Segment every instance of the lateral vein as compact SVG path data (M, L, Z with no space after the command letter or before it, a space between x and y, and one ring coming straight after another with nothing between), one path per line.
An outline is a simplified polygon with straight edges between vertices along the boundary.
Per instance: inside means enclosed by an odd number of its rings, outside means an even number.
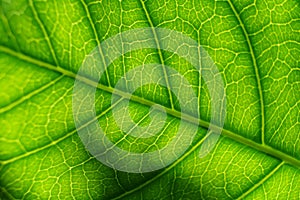
M37 94L38 94L50 87L56 83L64 77L66 76L64 75L62 75L60 76L46 84L39 88L18 99L15 101L4 107L0 108L0 114L1 114L10 110L27 100L36 95Z
M35 149L27 152L18 156L12 158L7 160L1 161L0 162L1 166L2 164L3 166L21 159L26 157L37 153L50 147L55 145L64 140L77 133L77 131L82 129L86 127L103 116L108 112L120 102L124 99L122 98L120 98L120 99L104 111L103 111L99 114L93 119L90 120L78 128L78 129L76 128L70 132L68 133L56 140L51 141L50 143L46 145Z
M253 185L250 189L245 192L240 196L236 199L239 200L243 199L247 196L252 192L254 191L260 186L264 183L273 175L286 163L283 160L281 163L276 166L276 167L257 183Z
M252 60L252 61L254 68L256 79L258 90L260 102L261 114L261 140L262 144L265 144L265 117L264 102L262 90L261 80L260 75L258 70L258 66L255 58L254 51L252 45L252 43L249 37L249 35L246 29L242 20L237 12L237 11L231 0L228 0L228 2L233 12L239 23L242 30L243 34L246 39L247 43L250 53Z
M36 20L40 27L43 33L49 48L53 59L56 65L59 65L58 62L53 46L46 29L45 28L42 22L41 21L39 16L34 5L32 0L29 0L29 4L34 15L35 20Z
M159 41L155 28L145 4L143 1L144 0L140 0L140 2L142 6L144 12L146 16L148 22L152 31L155 41L156 44L159 57L159 59L162 65L164 77L167 87L169 97L171 106L171 107L174 111L174 104L172 94L170 90L170 84L167 71L165 67L164 59L162 54Z
M92 17L88 6L84 0L81 0L81 2L84 8L91 27L93 31L93 33L97 43L97 47L101 58L103 63L106 64L106 61L103 54L103 49L101 47L100 42L95 25L94 25ZM111 86L111 84L108 72L107 73L107 69L104 73L105 73L106 78L108 82L108 85Z

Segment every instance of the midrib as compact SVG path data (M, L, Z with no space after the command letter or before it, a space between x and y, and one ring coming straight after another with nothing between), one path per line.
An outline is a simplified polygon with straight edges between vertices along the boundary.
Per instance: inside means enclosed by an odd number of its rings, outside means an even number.
M293 157L270 146L257 143L251 140L223 128L216 126L211 126L209 122L196 118L188 114L182 113L176 110L171 109L167 107L162 106L166 113L177 118L181 118L181 119L191 123L196 124L202 127L208 129L210 126L214 130L221 129L222 135L232 139L233 140L240 143L262 152L266 153L294 166L300 168L300 160ZM156 103L138 96L127 93L98 83L83 76L80 76L59 66L54 66L51 64L38 60L34 58L0 45L0 51L25 61L47 69L53 71L58 72L62 74L81 81L87 84L110 93L113 93L119 96L133 101L144 105L151 106L155 105Z

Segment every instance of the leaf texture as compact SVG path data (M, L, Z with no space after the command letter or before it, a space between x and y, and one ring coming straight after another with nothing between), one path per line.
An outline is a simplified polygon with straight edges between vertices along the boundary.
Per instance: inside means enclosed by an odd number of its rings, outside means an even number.
M300 4L297 0L275 1L251 1L233 0L217 1L203 0L184 1L176 0L164 1L148 0L126 1L105 0L101 1L79 0L46 1L42 0L1 0L0 42L0 196L4 199L209 199L300 199L300 63ZM153 84L144 86L135 92L130 102L129 109L133 121L142 126L148 125L151 121L149 117L149 106L159 104L165 108L167 115L163 130L155 136L146 139L127 136L119 128L111 110L115 105L111 105L112 91L118 81L125 73L138 66L153 63L158 63L169 66L176 70L188 80L198 98L199 119L189 115L186 120L194 127L195 121L199 123L198 132L189 149L175 162L163 169L149 173L138 174L121 172L105 166L86 150L77 133L72 113L72 99L74 83L76 75L86 56L96 47L110 37L125 31L146 27L158 27L179 31L196 41L205 49L215 63L224 81L227 105L227 113L221 137L211 152L203 158L199 158L199 151L207 135L208 125L211 115L211 103L209 91L205 82L191 64L174 53L157 49L143 49L126 53L111 64L98 86L95 100L97 119L111 140L118 143L119 147L135 152L154 151L161 148L173 138L180 123L180 106L174 95L165 87ZM87 84L93 83L92 74L81 79ZM90 131L89 118L81 128Z

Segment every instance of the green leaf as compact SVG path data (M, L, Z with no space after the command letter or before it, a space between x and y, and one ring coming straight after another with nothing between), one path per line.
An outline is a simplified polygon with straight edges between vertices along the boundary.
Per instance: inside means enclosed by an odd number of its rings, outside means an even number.
M113 198L138 199L300 199L300 78L300 2L295 0L279 1L246 1L238 0L216 1L205 0L197 1L128 1L105 0L101 1L79 0L46 1L42 0L0 0L0 89L0 197L4 199L109 199ZM121 32L146 27L158 27L178 31L198 42L207 52L217 67L224 81L227 105L227 112L222 133L215 147L203 158L199 158L199 152L208 132L212 104L207 84L190 63L174 53L151 48L133 51L125 54L113 62L100 82L95 97L97 119L111 141L117 142L118 147L134 152L155 151L165 146L174 136L180 124L180 106L175 96L165 87L154 84L144 86L135 92L130 100L129 111L133 121L143 127L152 123L149 113L150 106L156 104L163 106L167 115L163 130L155 136L146 139L127 136L118 126L113 114L111 101L113 88L123 75L138 66L154 63L159 63L172 67L188 80L198 98L199 119L187 114L185 121L191 126L199 125L197 134L188 150L172 164L160 170L148 173L127 173L110 168L100 162L86 149L77 133L73 117L72 106L73 89L76 75L86 56L103 41ZM81 79L86 85L95 85L94 74L90 73ZM92 119L83 119L87 122L81 129L93 130L89 123Z

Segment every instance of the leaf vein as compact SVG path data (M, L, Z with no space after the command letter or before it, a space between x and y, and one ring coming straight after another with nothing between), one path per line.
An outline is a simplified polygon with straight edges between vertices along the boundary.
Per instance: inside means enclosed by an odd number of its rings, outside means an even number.
M152 21L151 17L143 0L139 0L142 6L143 10L145 14L150 27L151 27L156 44L160 62L161 62L163 71L164 77L167 87L169 97L172 110L173 108L174 110L174 104L172 94L170 90L170 83L168 78L168 74L166 69L165 66L163 54L162 54L159 41L158 36L154 27L156 27L155 26Z
M11 110L15 107L19 105L32 97L42 92L56 83L64 77L66 76L64 75L62 75L44 85L34 90L27 94L28 95L23 96L15 101L1 108L0 109L0 114L4 113Z
M97 31L95 26L88 6L85 2L84 0L81 0L81 2L84 8L87 15L87 17L89 21L90 27L92 28L93 34L97 43L97 47L101 58L103 63L105 64L103 65L106 65L106 61L103 54L103 50L100 45L100 42ZM104 72L109 86L111 86L111 84L108 72L107 70Z
M49 37L49 35L39 16L37 11L34 5L32 0L29 0L29 5L33 13L35 19L39 25L41 30L42 30L43 33L46 41L50 50L52 57L56 65L59 65L56 55L54 50L53 45Z
M249 189L237 198L237 200L239 200L243 199L247 196L252 192L254 191L265 182L280 169L285 163L283 160L281 163L277 165L274 169L265 176L257 183L255 184Z
M234 5L231 1L233 0L228 0L228 3L234 14L239 23L242 30L242 32L247 42L247 43L250 53L252 60L252 61L254 68L257 85L258 89L258 93L260 102L261 116L261 140L262 144L265 144L265 116L264 101L262 87L260 75L257 62L256 61L253 46L247 30Z
M43 146L27 152L23 154L17 156L7 160L1 161L0 160L1 165L6 165L26 157L29 156L30 156L39 152L53 146L66 139L74 135L77 131L86 127L103 116L108 112L121 101L124 99L122 98L119 99L119 100L115 102L115 103L105 110L103 111L99 114L93 119L90 120L78 128L76 128L63 136L57 139L52 141L46 145Z
M231 139L240 143L246 145L259 151L273 156L279 159L291 164L296 167L300 168L300 160L289 155L268 145L264 144L257 143L249 139L242 136L231 131L217 126L212 124L211 126L209 122L194 117L190 115L162 106L166 113L172 116L194 124L197 124L202 127L207 129L210 127L214 130L222 129L222 134L227 137L231 138ZM149 100L142 98L138 96L132 95L117 89L105 86L106 85L99 84L85 77L77 75L72 72L62 68L58 66L54 66L50 64L36 59L10 49L6 47L0 45L0 52L6 53L10 55L14 56L20 59L50 70L58 72L70 77L78 79L82 81L87 84L110 93L113 93L121 97L129 99L132 101L146 105L150 107L156 104Z

